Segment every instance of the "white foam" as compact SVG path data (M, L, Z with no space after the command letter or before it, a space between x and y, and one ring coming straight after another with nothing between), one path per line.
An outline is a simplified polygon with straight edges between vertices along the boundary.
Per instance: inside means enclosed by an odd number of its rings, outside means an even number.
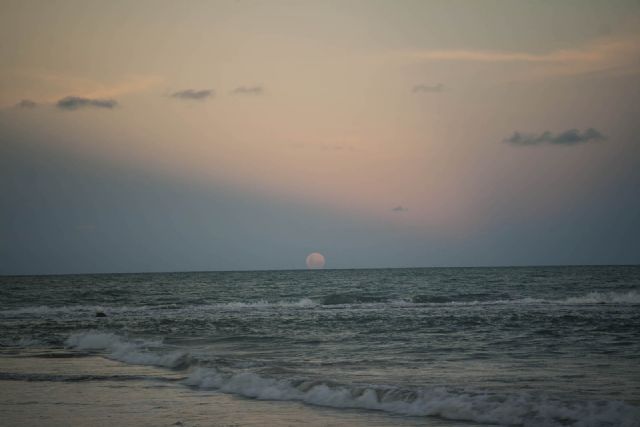
M560 299L552 299L526 298L510 300L498 300L493 303L510 304L559 304L574 305L597 304L640 304L640 292L633 290L626 292L591 292L585 295Z
M564 402L556 400L539 398L524 394L506 396L484 393L456 392L442 388L422 389L413 392L392 388L370 387L351 387L320 382L279 380L265 377L249 372L226 374L210 368L196 368L184 382L189 385L206 389L215 389L226 392L264 400L293 400L321 406L378 410L412 416L437 416L448 419L512 425L539 425L552 426L556 425L589 426L613 425L630 427L639 425L640 409L618 401L598 402Z
M611 425L628 427L639 426L640 409L619 401L597 401L568 402L521 393L502 395L491 393L452 390L440 387L411 390L379 386L354 386L334 384L320 381L285 379L265 377L251 371L223 372L215 368L196 366L184 381L187 385L204 389L214 389L229 393L265 400L289 400L327 407L378 410L412 416L437 416L448 419L508 425L554 426L568 425L585 427ZM79 349L105 352L107 357L127 363L160 366L172 368L189 365L190 356L183 352L160 352L161 342L136 339L126 339L113 333L97 331L86 331L71 335L66 342L68 347Z
M189 357L188 353L177 351L165 353L150 352L150 348L156 348L161 344L157 341L139 340L127 340L111 333L96 331L86 331L71 335L66 341L66 346L80 350L95 350L106 352L107 357L130 364L161 366L163 367L174 368L184 365L189 362Z
M214 304L202 306L196 306L197 308L204 309L221 309L219 308L228 309L261 308L288 307L296 308L295 307L303 308L308 307L314 307L318 305L318 303L309 298L301 298L303 299L295 300L273 301L262 300L246 302L231 302L218 304Z
M415 303L410 300L402 298L398 298L390 301L389 304L396 307L407 307L416 306L420 304Z
M510 304L523 305L541 304L550 305L584 305L595 304L628 305L640 304L640 290L632 290L625 292L591 292L585 295L570 297L562 299L547 299L527 297L523 298L479 301L420 302L414 302L406 298L398 298L383 302L350 303L344 305L349 307L374 308L381 308L389 306L397 308L405 308L448 305L459 306L506 305ZM92 317L98 312L104 312L108 317L125 314L130 315L145 315L157 310L162 311L167 308L163 306L141 306L137 307L123 306L106 306L73 305L60 307L40 306L34 306L11 309L0 310L0 317L33 317L46 318L72 316ZM174 307L173 313L186 313L219 311L223 310L236 311L251 309L297 308L301 309L323 307L320 303L310 298L303 298L296 300L288 300L276 301L260 300L244 302L242 301Z
M640 292L633 290L625 293L609 292L592 292L586 295L578 297L571 297L563 300L564 303L571 304L600 304L604 303L615 304L640 304Z
M475 305L512 304L524 305L537 304L546 304L550 305L554 304L567 305L607 304L640 304L640 292L636 290L625 292L592 292L582 296L570 297L562 299L546 299L529 297L516 299L508 299L481 301L451 301L443 304L452 305L470 306ZM425 305L437 305L441 303L425 303Z

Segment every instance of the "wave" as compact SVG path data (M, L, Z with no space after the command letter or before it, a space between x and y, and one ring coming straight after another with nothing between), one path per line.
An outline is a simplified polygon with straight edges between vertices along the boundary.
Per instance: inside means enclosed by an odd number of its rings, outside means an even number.
M632 290L627 292L591 292L585 295L556 299L532 298L532 297L509 299L505 299L471 300L467 297L461 300L456 300L442 296L417 296L413 297L409 300L398 300L402 302L424 305L438 305L442 304L449 305L494 305L517 304L526 305L530 304L567 305L609 304L640 304L640 292L636 290Z
M602 304L606 303L613 304L640 304L640 292L633 290L625 293L609 292L592 292L584 296L575 297L571 297L564 300L564 303L571 304Z
M503 295L498 300L494 295L487 293L480 294L476 293L470 294L440 295L416 295L406 298L383 299L374 297L349 294L331 294L321 299L320 305L359 305L373 307L381 305L386 305L412 307L446 305L494 305L517 304L573 304L577 305L592 304L640 304L640 291L632 290L625 292L591 292L585 295L558 299L550 299L526 297L522 298L507 298Z
M344 296L337 297L333 295L329 297L328 303L326 297L320 305L359 305L373 307L381 305L389 305L399 307L413 307L447 305L463 306L486 305L506 305L510 304L527 305L531 304L564 305L614 304L640 304L640 291L632 290L625 292L591 292L585 295L556 299L534 298L533 297L492 299L490 294L483 295L486 299L474 299L478 294L448 296L444 295L417 295L407 298L397 298L373 302L369 299L354 296L350 299Z
M640 304L640 292L636 290L632 290L627 292L591 292L585 295L556 299L533 298L531 297L510 299L484 300L469 300L467 297L462 300L455 300L440 296L419 296L413 297L410 301L417 304L421 304L434 305L438 304L457 305L491 305L520 304L524 305L531 304L544 304L577 305L600 304Z
M503 425L590 426L614 425L619 426L638 426L637 421L640 417L640 409L619 401L568 402L521 393L508 396L482 392L455 391L440 387L411 390L393 387L343 385L320 381L267 378L251 372L223 373L214 368L197 368L185 379L185 384L202 389L212 389L258 399L298 401L320 406L375 410L411 416L436 416L450 420L469 421L484 423L495 423Z
M11 309L0 310L0 316L5 317L40 316L56 315L61 316L79 314L89 314L93 315L98 312L102 312L106 314L111 314L133 312L147 309L150 307L144 306L135 307L131 306L114 306L90 305L78 305L56 306L49 306L41 305L39 306L30 306Z
M160 377L153 377L145 375L97 375L75 374L52 374L30 373L16 373L0 372L0 381L4 380L11 381L42 382L76 382L99 381L129 381L153 379L162 380L168 380L168 378Z
M637 421L640 417L640 409L620 401L565 401L525 393L501 394L479 391L459 390L442 387L408 389L399 387L372 385L339 384L328 381L293 378L279 378L264 376L246 369L224 370L218 366L206 366L186 352L176 351L166 352L161 342L138 339L126 339L112 333L97 331L86 331L71 335L67 341L67 346L78 350L105 352L106 357L131 364L148 365L184 370L186 377L181 381L188 386L201 389L211 389L257 399L297 401L325 407L377 410L410 416L435 416L452 420L509 425L588 426L638 426ZM64 378L55 380L69 381L83 381L84 377ZM34 378L30 380L49 380Z
M285 308L302 309L327 307L352 306L359 306L365 308L377 308L389 306L398 307L417 307L446 305L463 306L488 305L506 305L510 304L527 305L537 304L556 305L580 305L603 304L628 305L640 304L640 291L634 290L624 292L591 292L584 295L558 299L528 298L472 300L467 296L416 295L411 297L386 299L349 295L331 294L325 297L314 299L306 297L296 300L268 301L269 300L240 301L182 306L176 304L155 306L106 306L90 305L48 306L33 306L10 309L0 310L0 317L29 317L72 316L76 315L93 316L100 311L108 316L124 314L135 314L171 310L175 312L183 312L188 313L214 311L231 311L251 309L255 310Z
M133 314L143 312L163 311L167 310L192 312L197 311L253 309L261 309L282 307L285 308L294 308L317 307L319 303L309 298L302 298L298 300L288 300L271 302L266 300L246 301L235 301L222 303L181 306L177 304L152 306L151 305L139 306L114 306L92 305L47 306L43 305L0 310L0 317L38 317L57 316L86 315L94 316L97 313L103 313L108 316L122 314Z
M125 339L113 333L96 331L86 331L73 334L67 339L65 343L67 347L79 350L100 351L108 352L106 357L130 364L158 366L175 369L188 366L191 362L189 353L182 351L176 351L157 353L150 350L161 346L161 342L140 339L130 340Z
M42 347L47 345L47 343L41 340L31 337L23 337L17 340L3 341L3 344L10 346L24 348L33 348Z
M223 308L232 309L255 308L291 307L293 308L298 307L302 308L307 307L314 307L319 305L317 302L309 298L302 298L298 300L288 300L271 302L266 300L262 300L246 302L233 302L196 306L191 306L200 309L216 309Z

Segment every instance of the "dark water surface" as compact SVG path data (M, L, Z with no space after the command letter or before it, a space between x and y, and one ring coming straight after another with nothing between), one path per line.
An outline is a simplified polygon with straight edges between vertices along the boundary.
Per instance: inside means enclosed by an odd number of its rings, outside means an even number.
M262 399L293 400L338 408L375 409L410 416L430 416L483 423L526 425L640 425L640 266L596 267L460 268L85 275L27 277L0 277L0 343L5 353L36 348L68 351L68 355L97 354L131 364L152 365L183 373L185 387L212 389Z

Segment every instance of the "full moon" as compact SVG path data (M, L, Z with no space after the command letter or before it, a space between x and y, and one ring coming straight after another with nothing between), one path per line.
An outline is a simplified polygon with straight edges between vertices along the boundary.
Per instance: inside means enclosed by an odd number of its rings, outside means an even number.
M325 263L325 257L321 254L317 252L316 252L309 254L306 259L306 264L309 269L321 269L324 267Z

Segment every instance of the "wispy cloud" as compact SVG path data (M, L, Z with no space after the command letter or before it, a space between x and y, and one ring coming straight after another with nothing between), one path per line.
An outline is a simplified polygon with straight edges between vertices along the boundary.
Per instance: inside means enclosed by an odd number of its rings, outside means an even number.
M430 85L420 84L414 85L412 91L414 93L438 93L443 92L445 88L443 84L439 83L435 85Z
M38 105L36 102L28 99L23 99L15 105L17 108L30 109L36 108Z
M88 88L83 92L83 96L90 98L109 98L118 97L134 93L143 92L159 84L163 81L163 78L153 75L148 75L146 76L131 76L126 78L121 81L109 84L94 84L95 88Z
M83 108L87 108L92 107L92 108L111 109L115 108L118 104L116 100L110 99L96 99L74 96L68 96L57 101L56 105L59 109L71 111Z
M556 145L573 145L590 142L604 140L607 138L600 132L593 128L589 128L582 132L576 129L572 129L556 134L548 131L538 134L525 134L518 132L514 132L513 135L503 141L513 145L522 146L527 146L547 144Z
M408 210L409 209L400 205L397 206L391 209L392 211L393 212L398 213L407 212Z
M211 89L196 90L194 89L187 89L172 93L170 96L174 98L189 100L204 100L211 97L215 96L215 91Z
M560 49L543 53L538 53L511 51L458 49L438 50L414 50L397 52L404 59L412 62L445 61L494 63L498 64L511 63L528 64L532 67L528 70L540 74L569 75L608 70L613 70L629 72L640 72L640 67L637 58L640 53L640 45L637 41L637 36L600 38L584 45L568 49Z
M232 90L231 93L235 95L260 95L264 92L264 88L261 86L239 86Z
M33 79L41 82L49 87L55 89L59 96L50 97L42 102L52 102L63 94L68 93L73 93L80 97L96 99L106 99L117 98L126 95L145 91L157 85L163 81L161 77L153 75L140 75L126 76L116 81L104 82L80 76L58 73L36 71L27 69L28 70L21 70L21 74L28 76Z

